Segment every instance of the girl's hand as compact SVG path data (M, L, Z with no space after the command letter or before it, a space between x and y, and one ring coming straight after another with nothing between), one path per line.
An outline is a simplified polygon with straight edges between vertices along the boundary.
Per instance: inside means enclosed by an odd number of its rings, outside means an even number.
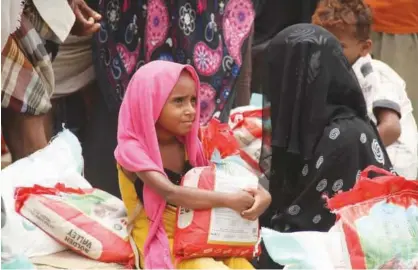
M247 210L247 209L242 212L241 211L241 216L246 219L253 221L257 219L260 215L264 213L265 211L269 206L271 202L271 197L270 193L261 186L259 185L260 186L256 189L250 188L244 190L253 196L255 200L253 205L252 205L250 209Z
M248 192L244 191L238 191L238 192L226 195L226 207L227 207L236 211L240 214L244 211L251 208L251 206L253 206L255 202L255 198Z

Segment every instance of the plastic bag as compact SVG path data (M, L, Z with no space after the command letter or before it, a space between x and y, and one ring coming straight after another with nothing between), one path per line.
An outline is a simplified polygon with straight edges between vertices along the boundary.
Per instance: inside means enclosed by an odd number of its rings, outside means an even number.
M127 230L127 220L123 202L117 198L103 191L96 189L78 189L68 188L61 184L57 184L55 188L48 188L36 185L33 187L24 187L16 189L16 211L29 220L34 224L56 240L77 253L98 261L125 264L129 264L133 262L134 255L129 240L129 236Z
M252 258L256 249L259 236L259 228L258 221L251 221L243 219L240 215L233 210L228 208L215 208L207 210L192 210L178 207L174 246L174 251L177 258L182 259L198 257L243 257ZM243 188L250 187L257 188L258 184L258 178L238 163L243 163L239 157L229 157L210 166L195 168L189 171L183 178L181 185L184 186L208 190L212 190L231 193Z
M34 265L31 263L27 257L13 252L8 244L3 241L1 241L1 269L36 269ZM7 220L7 215L4 207L3 198L1 198L1 229L3 232L3 228L6 226Z
M91 185L81 175L83 168L83 159L81 146L76 136L66 129L56 136L44 149L40 150L25 158L18 160L1 171L1 192L8 221L2 231L2 243L6 243L15 253L30 257L47 255L65 250L66 247L57 242L30 222L15 212L15 205L14 192L16 187L31 187L36 184L48 187L53 187L59 182L63 182L68 186L76 188L91 188Z
M283 269L315 269L319 270L326 269L348 269L345 257L347 253L347 249L345 244L344 235L338 231L332 232L314 232L306 231L302 232L284 233L279 232L266 228L261 228L261 236L266 250L273 261L286 267Z
M269 108L262 109L261 107L251 106L243 106L232 110L229 120L229 125L235 138L238 141L240 149L240 155L244 161L248 164L253 171L258 174L263 171L260 167L260 161L267 164L262 165L265 169L269 167L270 158L261 161L261 151L264 150L264 154L270 151L269 147L270 143L270 124L268 118L265 122L263 118L269 117ZM262 147L266 147L263 150Z
M252 106L243 106L232 110L229 119L229 125L235 137L239 143L241 147L246 146L250 144L255 140L262 137L263 133L262 119L263 115L263 109Z
M217 118L213 118L205 125L200 128L199 136L204 150L205 157L209 160L212 158L213 153L217 150L223 159L228 156L235 155L239 153L239 145L227 123L221 123Z
M360 178L357 183L351 191L340 193L328 200L328 206L336 212L338 220L328 233L313 232L282 233L263 228L261 234L265 247L273 261L282 265L286 265L285 269L418 269L418 212L417 208L418 196L418 181L408 181L376 167L370 167L361 173ZM384 175L372 179L368 178L369 173Z
M418 181L407 181L403 178L392 174L382 169L372 166L362 172L359 180L351 191L338 194L328 200L328 207L336 213L338 221L336 225L340 225L344 234L352 269L418 269ZM368 178L370 173L383 175L372 179Z

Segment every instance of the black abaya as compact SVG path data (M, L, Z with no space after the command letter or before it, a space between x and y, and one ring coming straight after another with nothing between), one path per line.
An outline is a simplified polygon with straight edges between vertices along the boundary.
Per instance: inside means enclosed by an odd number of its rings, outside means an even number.
M337 39L323 28L308 24L298 24L284 30L271 40L266 52L266 72L263 80L264 100L265 106L271 106L271 134L265 132L264 136L271 136L266 142L271 141L271 151L267 152L268 147L263 147L262 158L272 155L271 167L266 169L265 174L269 176L269 190L272 196L272 205L260 220L261 225L283 232L308 231L328 231L335 222L335 216L326 208L324 196L333 196L338 192L352 189L361 171L371 164L392 171L392 166L385 149L374 126L368 118L363 94ZM258 266L262 268L278 268L263 252Z

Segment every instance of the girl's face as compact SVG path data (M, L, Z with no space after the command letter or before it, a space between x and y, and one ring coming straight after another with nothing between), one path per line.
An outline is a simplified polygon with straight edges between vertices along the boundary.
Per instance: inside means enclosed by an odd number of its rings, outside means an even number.
M180 76L179 79L173 89L164 106L157 122L156 127L157 133L159 137L183 136L190 132L196 117L196 83L188 72L183 71Z

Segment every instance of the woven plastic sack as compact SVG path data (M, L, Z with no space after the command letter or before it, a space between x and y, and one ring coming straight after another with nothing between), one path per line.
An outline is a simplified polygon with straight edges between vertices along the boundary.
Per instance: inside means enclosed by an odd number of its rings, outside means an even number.
M177 258L182 259L198 257L241 257L252 258L257 250L257 244L259 236L259 226L258 221L251 221L244 219L237 213L233 210L228 208L215 208L207 210L192 210L179 207L177 210L177 217L174 246L174 251ZM250 187L257 188L258 184L258 178L252 173L242 166L243 161L238 157L228 157L209 166L195 168L189 171L183 178L181 185L183 186L215 191L231 193L243 188Z
M217 118L212 118L206 125L201 127L199 131L199 137L202 143L203 148L205 156L208 160L210 160L215 151L219 152L222 158L229 156L235 155L239 153L239 145L227 123L221 123Z
M79 254L98 261L112 263L117 263L129 265L133 263L134 255L129 240L129 236L127 232L127 221L125 212L123 202L117 198L105 192L98 189L77 189L65 187L63 184L57 184L54 188L50 188L39 186L17 188L15 193L16 199L16 211L34 224L57 241Z
M263 170L260 167L260 158L262 147L266 147L270 145L270 136L268 136L270 131L269 118L265 122L263 118L269 117L269 108L262 109L262 108L254 106L243 106L232 110L229 120L229 126L231 129L234 136L239 144L241 158L244 160L255 173L259 173ZM269 159L263 162L268 162L262 167L269 167ZM264 152L268 152L270 149L264 149Z
M341 230L344 234L351 266L354 269L418 269L418 181L408 181L401 177L397 176L377 167L371 166L362 172L358 181L352 190L338 194L328 200L328 207L336 213L338 220L336 226L341 226ZM373 178L368 178L372 174L379 175Z
M19 214L15 212L15 203L14 192L17 187L33 187L35 184L47 187L53 187L60 182L65 183L66 186L77 188L91 188L90 184L81 174L83 170L83 161L81 145L76 136L66 128L55 137L51 141L46 147L30 155L15 162L1 170L1 195L3 199L5 211L7 212L7 223L2 230L1 237L1 242L8 245L14 253L23 255L28 257L43 256L59 252L68 249L59 243Z

